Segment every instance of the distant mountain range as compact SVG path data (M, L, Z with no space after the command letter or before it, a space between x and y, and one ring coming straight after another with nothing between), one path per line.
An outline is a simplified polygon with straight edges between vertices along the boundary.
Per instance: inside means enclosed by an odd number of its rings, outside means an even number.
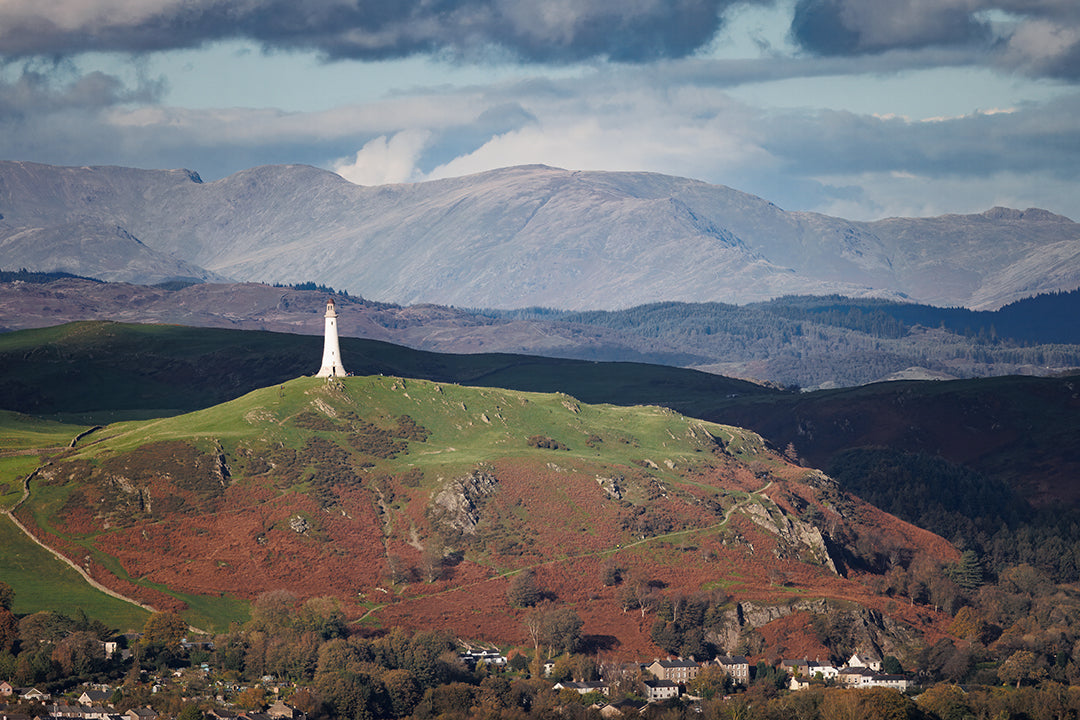
M790 294L902 297L934 305L993 309L1026 296L1080 287L1080 224L1045 211L996 208L981 214L855 222L813 213L787 212L762 199L727 187L650 173L573 172L540 166L513 167L466 177L407 185L357 186L332 173L305 166L262 166L207 184L190 170L141 170L114 167L66 168L20 162L0 162L0 268L63 271L104 279L148 283L174 278L294 283L313 280L379 301L496 308L618 309L658 301L747 303Z

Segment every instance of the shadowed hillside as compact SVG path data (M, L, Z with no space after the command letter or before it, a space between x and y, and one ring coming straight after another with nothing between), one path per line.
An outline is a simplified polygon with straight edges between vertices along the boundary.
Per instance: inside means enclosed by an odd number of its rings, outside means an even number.
M305 335L95 322L84 322L0 335L0 408L35 414L102 414L97 419L109 419L111 411L130 417L173 414L226 401L251 390L316 372L323 338ZM685 369L632 363L604 363L504 354L448 355L415 350L377 341L342 337L340 343L345 366L357 375L382 374L537 391L564 391L588 402L646 403L667 405L689 414L701 414L710 398L775 392L756 384Z

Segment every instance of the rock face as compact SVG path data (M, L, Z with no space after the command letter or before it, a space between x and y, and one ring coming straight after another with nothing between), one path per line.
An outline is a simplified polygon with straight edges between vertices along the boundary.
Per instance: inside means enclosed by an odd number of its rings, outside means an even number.
M843 633L829 639L839 647L874 651L881 658L913 643L914 632L875 610L827 599L816 599L777 605L743 602L724 612L721 618L706 635L707 640L730 653L737 652L741 646L756 644L753 631L772 622L797 612L806 612L818 617L831 618L830 626L834 628L843 628Z
M292 283L315 281L380 301L502 308L535 306L611 310L657 301L714 301L742 303L793 294L901 295L927 303L990 309L1036 293L1080 287L1080 224L1045 211L996 209L976 215L856 222L812 213L786 212L763 199L725 187L650 173L573 172L540 166L512 167L466 177L408 185L360 187L326 171L300 166L257 167L208 184L186 170L148 171L119 168L62 168L18 162L0 162L0 267L66 271L100 278L144 282L175 277Z
M826 567L834 573L838 572L834 561L830 554L821 531L815 526L784 513L776 506L767 507L760 504L750 503L742 507L742 512L754 522L777 536L782 542L777 551L781 557L791 554L810 560Z
M466 476L453 480L432 499L431 512L434 522L464 535L474 535L480 519L480 510L484 500L493 494L497 490L498 480L493 474L479 470L473 470Z

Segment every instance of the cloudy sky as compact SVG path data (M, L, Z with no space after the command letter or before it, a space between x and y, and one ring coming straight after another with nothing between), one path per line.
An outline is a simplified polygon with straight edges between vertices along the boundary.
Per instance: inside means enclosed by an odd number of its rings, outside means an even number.
M416 182L527 162L572 169L654 171L724 184L762 196L789 210L815 210L857 219L981 211L992 206L1043 207L1080 221L1080 3L1072 0L328 0L1 0L0 5L0 158L69 165L115 164L149 168L190 167L209 181L263 163L305 163L332 170L357 183Z

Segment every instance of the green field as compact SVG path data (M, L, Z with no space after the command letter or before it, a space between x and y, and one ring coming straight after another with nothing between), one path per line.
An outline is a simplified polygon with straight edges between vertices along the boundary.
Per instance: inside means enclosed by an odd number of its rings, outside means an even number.
M91 587L73 570L25 536L6 515L0 517L0 578L15 590L14 613L25 614L46 610L72 615L81 609L91 618L100 620L110 626L124 631L141 629L149 613L135 605L113 598Z
M6 410L0 410L0 452L32 449L66 447L76 435L87 429L85 425L71 425L37 418Z
M0 580L9 584L16 592L15 612L23 614L47 610L70 615L81 608L90 617L122 630L140 629L149 613L133 604L112 597L93 588L81 576L31 540L7 516L0 516ZM67 448L72 439L88 428L80 425L67 425L0 410L0 453L9 453L0 457L0 509L12 509L22 497L24 478L41 465L45 454ZM158 587L186 603L185 619L196 627L211 630L226 628L230 622L247 620L248 615L247 602L226 596L207 597L177 593ZM100 553L87 544L86 548L119 577L136 583L152 585L128 576L115 559ZM59 488L36 488L35 500L54 500L62 494ZM50 527L45 517L36 513L43 527Z

